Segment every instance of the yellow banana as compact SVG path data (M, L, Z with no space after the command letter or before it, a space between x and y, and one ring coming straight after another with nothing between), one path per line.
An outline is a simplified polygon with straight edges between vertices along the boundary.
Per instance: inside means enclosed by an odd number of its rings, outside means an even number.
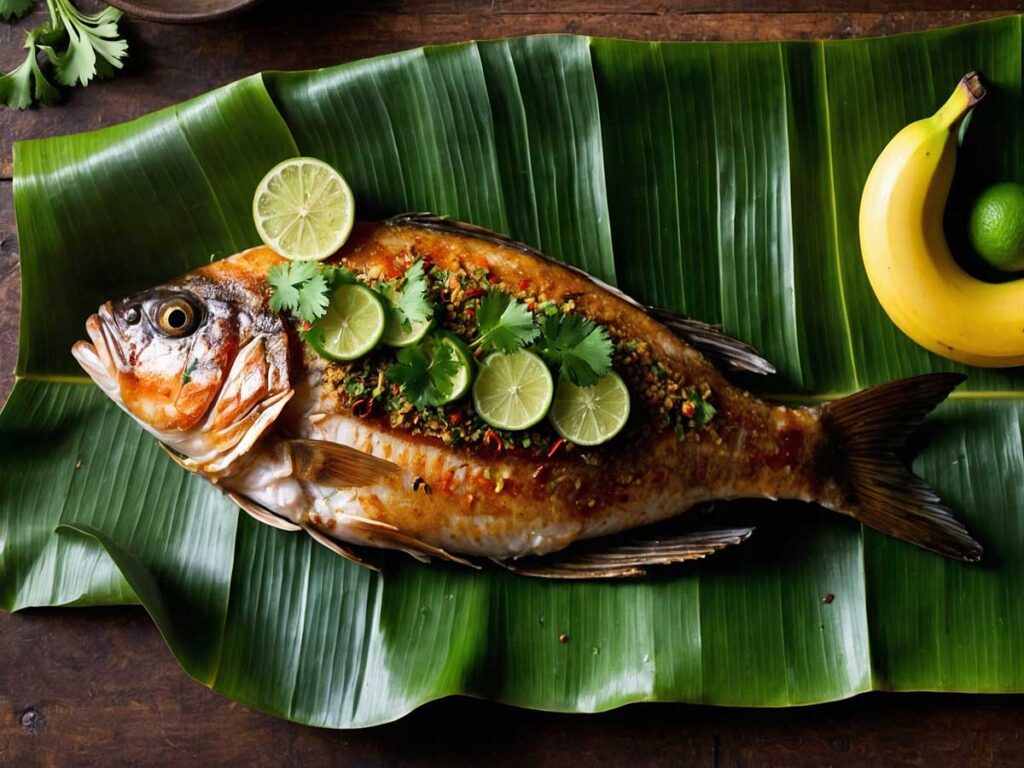
M975 72L964 77L946 103L932 116L907 125L888 144L874 164L865 185L861 201L859 226L862 255L871 286L890 319L918 344L943 357L976 366L1001 367L1024 365L1024 279L995 285L974 278L961 269L950 254L943 229L943 214L956 163L956 130L964 115L986 93Z

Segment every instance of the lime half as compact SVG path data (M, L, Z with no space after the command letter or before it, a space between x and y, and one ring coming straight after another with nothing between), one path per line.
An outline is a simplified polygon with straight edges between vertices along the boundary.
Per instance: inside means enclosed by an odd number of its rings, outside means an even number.
M553 427L559 435L567 440L582 446L592 446L607 442L620 432L627 422L630 410L630 399L628 389L620 376L613 372L602 377L593 386L579 387L564 379L559 382L549 419Z
M540 356L527 350L521 350L508 354L495 352L484 360L473 387L473 399L475 408L482 419L495 428L514 431L527 429L542 420L551 405L554 387L551 374L546 364Z
M315 322L306 335L307 342L322 356L337 361L354 360L368 353L379 343L384 331L386 314L383 304L373 291L364 286L355 284L344 284L335 291L324 316Z
M425 336L432 326L433 317L419 323L411 323L408 331L403 325L396 312L392 310L387 313L387 320L383 338L385 344L395 347L405 347L417 343Z
M455 359L459 364L459 370L452 380L452 393L446 402L451 402L464 396L469 389L472 382L472 374L476 364L467 346L456 336L449 332L442 332L436 335L435 343L442 344L450 348Z
M348 238L354 222L354 199L349 186L337 171L323 161L313 158L299 157L283 161L268 172L258 186L253 201L253 217L258 233L265 244L285 258L292 260L323 260L338 251Z

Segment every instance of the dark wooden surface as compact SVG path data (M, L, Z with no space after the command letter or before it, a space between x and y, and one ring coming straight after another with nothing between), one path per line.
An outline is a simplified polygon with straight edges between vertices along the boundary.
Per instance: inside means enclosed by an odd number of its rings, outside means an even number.
M984 766L1024 764L1024 696L870 695L839 703L790 710L742 710L673 705L643 705L591 716L523 712L477 701L451 700L429 705L397 723L363 731L331 732L282 722L229 702L189 679L178 667L144 612L128 609L82 609L0 614L0 766L134 765L329 765L392 766L533 764L580 767L617 765L778 766ZM661 0L334 0L271 0L235 19L192 27L171 27L135 21L125 24L132 49L125 74L73 93L66 106L22 112L0 111L0 403L9 391L17 352L18 258L11 193L11 144L16 140L96 128L144 114L261 69L312 68L423 44L546 32L568 32L653 39L775 39L888 34L947 25L1024 10L1024 3L1004 0ZM43 18L40 12L13 27L0 24L0 66L6 69L20 59L23 30Z

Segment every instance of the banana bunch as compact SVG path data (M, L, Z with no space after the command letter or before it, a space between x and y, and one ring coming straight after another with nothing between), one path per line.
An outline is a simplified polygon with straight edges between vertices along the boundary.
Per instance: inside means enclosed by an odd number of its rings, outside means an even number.
M960 268L951 255L943 229L943 214L955 167L957 143L956 135L959 122L986 92L975 72L965 76L945 104L933 115L905 126L888 144L874 164L864 187L860 208L859 229L863 259L872 289L893 323L919 344L942 357L977 366L1002 367L1024 365L1024 279L995 285L974 278Z

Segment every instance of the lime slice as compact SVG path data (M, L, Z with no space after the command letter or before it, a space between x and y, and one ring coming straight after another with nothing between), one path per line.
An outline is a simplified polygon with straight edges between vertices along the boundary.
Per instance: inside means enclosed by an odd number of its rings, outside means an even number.
M523 349L510 354L494 353L484 360L473 387L473 399L475 408L482 419L495 428L514 431L527 429L542 420L551 405L554 387L551 374L542 358L534 353Z
M398 347L405 347L419 342L431 328L433 321L432 317L420 323L412 323L407 331L398 319L398 315L393 311L389 311L382 341L389 346Z
M315 322L306 336L306 340L321 356L338 361L354 360L368 353L379 343L384 331L386 314L383 304L376 294L365 286L354 284L344 284L335 291L324 316Z
M620 432L627 422L630 410L630 399L628 389L620 376L613 372L602 377L593 386L579 387L564 379L559 382L549 419L556 432L565 439L581 446L592 446L607 442Z
M342 176L329 165L315 158L299 157L283 161L268 172L258 186L253 201L253 217L258 233L265 244L285 258L292 260L322 260L338 251L348 238L354 222L354 201L352 192Z
M450 348L459 364L459 371L453 378L452 382L453 386L452 393L446 402L451 402L460 398L466 394L472 382L472 374L475 367L475 363L468 347L455 335L449 332L439 332L436 337L436 341Z

